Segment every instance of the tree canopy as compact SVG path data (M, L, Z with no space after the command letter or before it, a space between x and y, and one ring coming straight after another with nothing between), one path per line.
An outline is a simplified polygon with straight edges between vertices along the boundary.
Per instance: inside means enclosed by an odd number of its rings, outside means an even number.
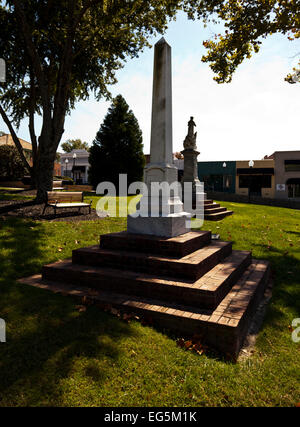
M0 49L1 54L6 61L7 69L6 83L0 85L0 113L9 130L24 163L38 185L38 196L45 197L45 192L51 188L55 154L64 131L65 116L71 111L77 101L87 99L92 92L97 100L109 97L108 85L116 82L115 72L121 67L126 59L136 57L144 47L149 46L148 36L158 33L163 33L167 27L168 21L174 17L181 1L175 0L136 0L132 1L116 0L8 0L4 6L0 5L0 26L1 30ZM28 118L30 135L33 148L33 167L27 162L15 131L23 118ZM35 120L36 113L42 115L43 119L40 136L36 135Z
M88 151L89 150L89 146L87 142L83 141L80 139L69 139L67 140L61 144L61 147L65 153L70 153L72 150L77 149L84 149Z
M96 136L90 149L89 164L90 162L89 176L90 182L95 188L100 182L107 181L112 182L118 190L119 174L127 174L128 184L142 180L145 161L145 157L143 153L142 133L136 118L123 97L119 94L113 101Z
M258 51L263 38L275 32L281 32L291 39L299 39L299 0L125 0L8 0L0 5L0 52L6 63L6 82L0 84L0 113L13 139L25 166L38 188L38 200L45 198L47 190L52 189L53 169L57 149L63 134L66 114L70 113L78 100L87 100L91 93L98 99L111 97L107 86L116 82L116 70L120 69L126 60L138 56L139 52L149 45L148 37L164 33L170 20L174 19L178 10L184 10L190 19L202 18L206 21L219 19L225 22L226 33L204 43L209 52L202 60L208 62L215 73L217 82L229 82L234 71L245 58ZM32 146L33 164L28 164L15 130L23 118L27 118ZM40 135L36 134L35 117L37 113L43 117ZM294 71L286 80L292 82L297 81L298 71Z
M300 0L207 0L205 1L186 2L186 8L190 18L195 19L195 17L203 18L206 23L210 21L217 22L223 22L226 28L224 34L216 34L213 39L202 42L208 50L207 54L203 56L202 61L210 64L211 69L216 73L215 79L218 83L231 82L233 74L239 65L243 62L245 58L250 58L252 54L259 51L263 39L276 33L280 33L284 35L291 41L296 40L300 38ZM300 81L300 61L297 68L296 66L285 79L290 83L295 83Z

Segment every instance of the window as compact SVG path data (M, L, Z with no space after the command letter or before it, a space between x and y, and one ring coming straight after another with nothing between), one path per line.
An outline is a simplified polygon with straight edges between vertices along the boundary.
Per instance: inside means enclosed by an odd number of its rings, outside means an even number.
M206 192L207 191L213 191L222 192L223 190L223 176L221 175L205 175L207 176L203 176L203 179Z
M300 171L300 160L285 160L284 162L285 166L285 170L286 172L295 171Z
M272 179L271 175L264 175L262 178L262 188L271 188L272 186Z
M270 175L240 175L239 178L239 188L248 188L254 185L261 188L271 188L272 186L272 176Z
M242 175L240 176L239 177L239 188L246 188L250 187L250 184L251 176L247 175L246 176Z
M300 198L300 184L289 184L288 187L288 198Z
M224 191L229 190L230 186L231 188L232 182L232 176L230 175L224 175L223 178L223 187Z

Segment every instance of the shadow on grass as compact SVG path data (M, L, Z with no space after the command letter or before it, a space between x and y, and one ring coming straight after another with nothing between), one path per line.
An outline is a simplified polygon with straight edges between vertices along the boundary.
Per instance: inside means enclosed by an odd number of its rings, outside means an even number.
M12 203L11 203L8 205L0 207L0 215L3 214L14 211L15 210L20 209L25 207L34 206L36 205L36 202L33 200L32 199L28 200L20 199L20 202ZM2 198L0 196L0 202L1 200L6 201L11 201L9 200L15 201L15 199L11 199L8 197Z
M286 230L286 233L291 234L293 234L297 236L300 236L300 232L288 230Z
M0 405L30 405L41 404L50 405L54 403L58 406L62 401L62 382L72 376L75 364L83 379L87 377L99 384L108 376L101 362L104 358L115 362L121 354L120 343L123 338L134 335L133 328L110 315L101 311L95 307L89 306L85 312L78 312L78 300L17 283L15 279L39 272L42 264L47 261L40 250L47 239L46 230L38 223L14 218L0 222L1 247L0 268L1 273L0 282L0 317L6 321L7 331L5 344L1 344L0 369Z
M287 322L291 323L292 319L286 319L285 308L286 308L295 313L295 316L300 313L300 263L298 259L284 249L280 249L274 246L270 246L261 244L254 244L253 242L252 246L264 251L264 256L262 257L270 262L273 285L271 303L267 312L267 315L263 324L263 328L270 326L273 328L282 330L282 325Z

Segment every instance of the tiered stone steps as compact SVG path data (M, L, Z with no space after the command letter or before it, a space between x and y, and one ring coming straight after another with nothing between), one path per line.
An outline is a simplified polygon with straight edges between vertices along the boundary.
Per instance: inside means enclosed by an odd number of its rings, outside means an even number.
M264 291L269 276L269 264L264 261L253 260L250 252L232 250L231 242L212 241L210 232L198 231L171 238L164 238L153 236L128 234L127 232L114 233L101 236L100 245L74 250L72 259L56 262L43 267L42 274L19 280L20 282L66 294L86 297L104 307L108 304L126 312L135 312L168 329L175 330L188 336L195 334L202 336L203 342L234 357L238 354L253 313Z
M176 257L156 255L130 251L110 250L104 249L94 246L73 251L72 261L76 264L82 264L86 265L107 267L123 269L125 267L129 270L144 272L149 274L168 275L172 274L173 277L181 277L189 279L196 280L209 270L226 256L231 253L231 242L226 242L216 241L192 253L180 258Z
M212 200L208 199L204 201L204 218L205 220L209 220L216 221L224 219L225 217L233 214L233 211L226 210L228 209L224 207L219 206L221 205L216 203Z

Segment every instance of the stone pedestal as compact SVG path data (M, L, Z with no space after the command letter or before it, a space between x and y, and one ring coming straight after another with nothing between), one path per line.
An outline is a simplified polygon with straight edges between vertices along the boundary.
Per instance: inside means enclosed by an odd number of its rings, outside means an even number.
M197 150L196 143L197 133L198 132L194 133L194 127L197 125L194 123L193 116L188 123L188 133L183 144L185 149L180 152L184 155L184 172L182 181L183 189L183 199L185 206L191 206L195 209L199 211L200 216L203 212L204 206L204 200L206 199L206 195L203 191L203 187L198 178L197 156L201 153ZM185 187L185 184L189 184L192 188Z
M182 181L183 193L183 200L187 205L187 197L192 198L192 205L195 210L196 206L196 200L198 203L198 208L201 209L203 208L203 202L207 197L203 190L203 186L200 182L198 178L197 157L200 153L194 149L186 149L180 152L184 155L184 172ZM192 187L192 194L187 194L184 190L184 183L190 183Z
M134 218L129 215L127 221L127 229L128 233L141 234L145 234L164 237L173 237L189 232L191 227L190 228L191 215L188 215L184 212L172 214L164 217L163 216L157 217L145 217L139 216Z

